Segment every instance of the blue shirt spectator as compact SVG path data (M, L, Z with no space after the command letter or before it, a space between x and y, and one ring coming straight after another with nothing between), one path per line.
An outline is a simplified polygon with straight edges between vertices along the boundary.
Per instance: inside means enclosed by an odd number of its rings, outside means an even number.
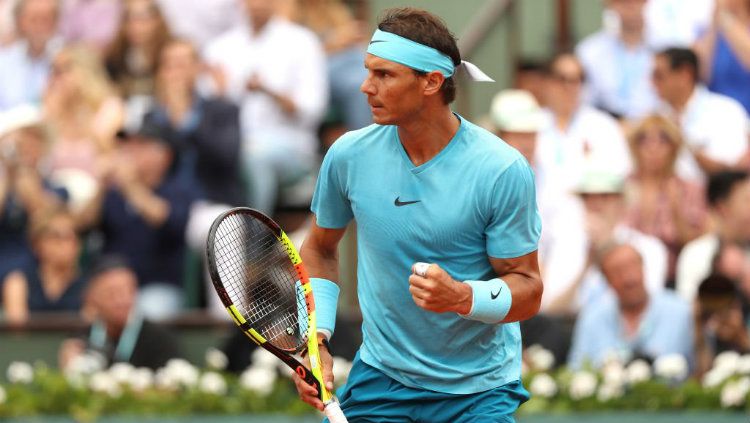
M647 293L643 283L643 265L641 256L636 249L628 245L611 245L598 252L600 264L613 292L609 293L599 302L591 303L580 313L574 329L569 365L574 368L580 368L587 363L598 368L609 358L613 356L625 362L637 357L653 359L666 354L682 354L689 362L693 362L693 321L689 304L671 292Z

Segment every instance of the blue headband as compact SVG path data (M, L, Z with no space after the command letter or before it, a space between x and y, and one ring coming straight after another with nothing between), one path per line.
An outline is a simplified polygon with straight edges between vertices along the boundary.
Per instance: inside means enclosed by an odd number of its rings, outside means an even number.
M386 60L398 63L421 72L429 72L438 71L447 78L452 77L456 69L450 57L433 48L389 32L376 29L367 50L368 53ZM460 66L464 68L472 79L479 81L493 81L476 66L463 60Z

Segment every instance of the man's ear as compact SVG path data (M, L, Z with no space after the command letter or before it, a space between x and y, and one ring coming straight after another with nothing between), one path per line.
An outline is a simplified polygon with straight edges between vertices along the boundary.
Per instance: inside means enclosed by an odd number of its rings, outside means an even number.
M424 94L429 96L434 95L439 93L442 86L446 78L445 78L443 74L437 71L427 73L424 77L425 82Z

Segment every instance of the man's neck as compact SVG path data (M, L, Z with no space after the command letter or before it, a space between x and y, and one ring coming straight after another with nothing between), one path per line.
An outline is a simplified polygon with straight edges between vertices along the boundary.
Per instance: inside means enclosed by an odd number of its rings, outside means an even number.
M695 91L695 86L691 87L693 88L678 91L673 98L668 101L669 104L675 112L679 115L683 114L688 103L693 95Z
M446 104L444 107L438 107L434 114L427 111L420 113L419 117L405 124L398 124L398 133L401 141L411 161L417 166L424 164L440 152L451 140L457 132L460 126L460 121L452 112Z
M267 19L261 20L251 20L251 25L250 25L253 36L257 36L262 33L264 29L268 26L268 24L271 20L271 18Z
M620 35L620 39L624 45L630 48L634 48L640 46L643 42L643 32L642 27L634 26L630 28L622 28Z
M46 49L46 44L41 44L31 43L27 42L27 50L26 52L28 57L35 60L40 58L45 55Z
M625 324L625 329L627 337L632 337L636 335L648 304L648 299L639 304L626 307L619 306L622 318Z

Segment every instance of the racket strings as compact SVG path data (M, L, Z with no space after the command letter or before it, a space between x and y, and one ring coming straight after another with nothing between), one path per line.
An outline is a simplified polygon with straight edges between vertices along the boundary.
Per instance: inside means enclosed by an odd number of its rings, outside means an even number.
M215 249L216 267L225 290L248 324L269 342L281 349L295 352L301 350L307 342L307 309L297 273L284 245L268 227L251 217L239 214L228 216L218 227L215 239Z

